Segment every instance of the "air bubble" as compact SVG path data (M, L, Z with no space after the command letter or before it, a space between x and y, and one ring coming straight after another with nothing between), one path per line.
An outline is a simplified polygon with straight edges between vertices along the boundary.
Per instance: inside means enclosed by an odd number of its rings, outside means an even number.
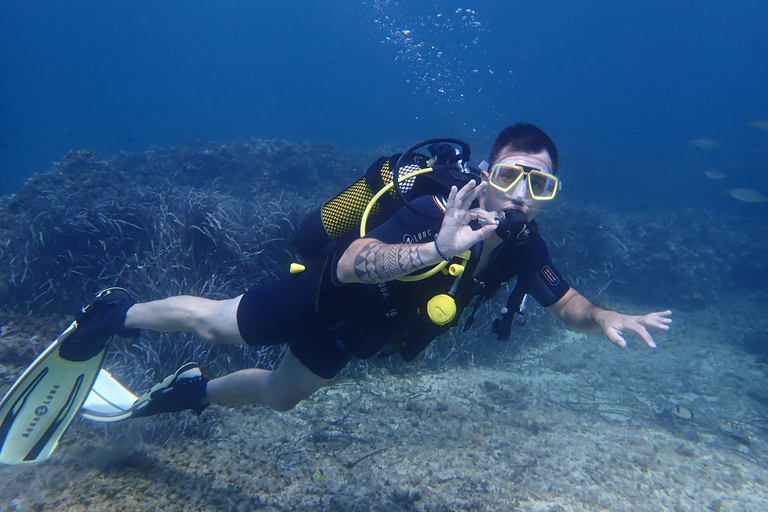
M405 83L427 95L438 93L445 96L446 101L465 102L469 94L478 84L471 82L479 80L479 69L467 69L469 61L479 65L476 49L484 30L475 10L468 8L458 8L452 12L455 16L440 12L434 13L425 8L421 14L413 11L419 7L403 8L399 3L379 0L372 3L375 13L372 17L374 25L384 39L382 43L393 47L396 60L410 67L404 69ZM399 20L407 20L410 27L417 27L418 31L399 25ZM438 72L434 69L437 62L444 71Z

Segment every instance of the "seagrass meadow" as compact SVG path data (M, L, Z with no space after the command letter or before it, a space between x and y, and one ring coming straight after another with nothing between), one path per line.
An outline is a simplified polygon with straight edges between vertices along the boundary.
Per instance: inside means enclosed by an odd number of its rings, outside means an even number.
M72 151L47 172L33 176L17 194L0 199L0 299L5 313L65 314L105 286L125 286L143 300L182 292L224 298L282 274L297 256L287 241L295 224L306 212L359 178L380 152L353 152L334 145L296 144L275 140L255 140L245 143L198 143L106 158L84 150ZM757 275L765 275L766 263L762 255L766 226L745 219L692 210L619 216L598 207L559 202L543 210L538 220L553 257L571 281L593 298L610 289L629 299L652 300L662 296L679 303L700 305L719 295L737 293ZM750 261L750 272L745 272L738 262Z
M600 305L635 312L673 308L676 324L670 332L655 336L661 348L647 351L636 338L624 352L597 336L573 335L534 304L509 343L497 342L489 327L506 294L483 306L471 331L446 333L408 366L395 357L355 362L329 386L290 412L281 414L258 407L211 407L199 418L187 413L104 426L82 420L73 425L52 460L38 466L0 467L0 510L675 510L756 510L768 497L763 488L768 478L768 388L764 386L768 351L764 310L768 300L767 226L743 218L689 210L620 215L596 206L557 200L536 218L555 264L575 288ZM71 313L105 286L122 286L144 301L180 293L223 299L277 279L298 256L288 241L301 216L360 177L377 156L398 153L396 148L363 153L332 145L254 139L247 142L204 142L107 157L87 151L71 151L46 172L33 176L17 194L0 199L0 390L4 392L31 361L71 320ZM105 364L116 377L138 392L193 359L212 377L248 366L272 367L279 359L282 349L208 347L186 334L143 333L139 339L116 340Z
M179 294L192 294L217 299L235 296L249 288L278 278L298 256L288 241L299 218L357 179L380 154L395 154L396 150L362 153L331 145L253 139L225 144L204 142L109 157L82 150L70 152L49 171L33 176L17 194L0 199L0 301L4 313L12 315L68 315L108 285L125 287L143 301ZM766 226L704 212L684 211L654 215L621 216L597 207L564 202L542 211L538 221L556 264L578 291L598 302L622 299L642 305L663 299L679 307L708 305L714 298L738 294L758 275L765 276L768 269L758 240L765 240ZM197 355L194 340L173 335L174 343L158 342L168 336L150 335L151 343L140 342L146 362L154 369L167 371L181 363L180 358ZM440 347L455 356L483 357L487 347L475 348L476 356L450 343ZM750 261L750 272L744 272L741 261ZM157 354L153 345L162 345L164 351ZM752 287L752 293L764 294L760 287ZM485 334L485 324L473 330ZM720 243L726 232L729 244Z

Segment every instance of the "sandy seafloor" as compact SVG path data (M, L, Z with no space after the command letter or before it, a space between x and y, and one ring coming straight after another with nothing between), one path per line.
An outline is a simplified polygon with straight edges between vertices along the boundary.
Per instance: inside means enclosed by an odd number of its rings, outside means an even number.
M197 510L470 511L657 511L661 510L768 511L768 390L765 361L739 347L753 339L764 340L767 325L760 307L746 303L719 305L696 312L675 311L673 331L654 335L661 347L652 351L632 337L630 349L620 350L600 336L582 336L561 329L499 367L454 368L437 374L414 370L398 376L377 368L365 379L336 382L286 414L259 407L211 407L203 414L204 424L187 414L103 426L80 419L67 433L57 454L38 466L0 466L0 510L193 511ZM5 326L1 346L29 338L16 323ZM3 393L22 369L3 362ZM166 435L181 420L198 426L191 435ZM682 418L672 413L689 410L694 418Z

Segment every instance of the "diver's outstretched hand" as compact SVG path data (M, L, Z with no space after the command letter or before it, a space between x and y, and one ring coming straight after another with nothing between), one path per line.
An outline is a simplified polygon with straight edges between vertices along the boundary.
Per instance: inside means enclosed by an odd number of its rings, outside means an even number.
M628 346L623 334L627 332L632 332L638 335L650 348L655 348L656 344L649 333L647 328L665 331L670 329L672 312L669 310L659 312L655 312L640 316L628 315L609 310L603 310L596 317L596 321L602 329L606 337L614 344L622 348Z
M497 219L489 212L480 208L471 208L472 204L488 185L485 181L477 184L475 180L471 180L460 189L453 185L446 202L446 212L437 239L440 252L446 257L451 257L464 252L477 243L489 237L497 229ZM469 225L471 221L481 219L486 223L475 231Z

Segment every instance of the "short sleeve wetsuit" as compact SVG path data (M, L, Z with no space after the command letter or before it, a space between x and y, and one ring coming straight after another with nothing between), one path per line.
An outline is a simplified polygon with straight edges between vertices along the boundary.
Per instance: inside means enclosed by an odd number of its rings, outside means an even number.
M375 284L343 284L336 280L336 265L348 244L338 246L333 253L306 261L306 272L288 276L273 284L256 288L245 293L238 308L237 319L241 335L248 344L258 346L288 343L294 355L312 372L326 379L334 377L352 357L366 358L374 355L387 345L409 348L409 361L437 336L451 328L452 324L440 326L432 322L426 314L426 303L437 294L448 292L457 278L439 272L434 276L415 282L391 281ZM480 295L485 301L516 275L529 294L545 307L552 305L568 291L569 285L552 264L544 241L534 228L526 239L506 242L495 248L487 264L461 280L455 298L459 314L475 295ZM411 203L419 214L405 207L365 236L387 243L432 243L442 221L420 213L442 217L445 211L445 198L434 196L422 196Z

